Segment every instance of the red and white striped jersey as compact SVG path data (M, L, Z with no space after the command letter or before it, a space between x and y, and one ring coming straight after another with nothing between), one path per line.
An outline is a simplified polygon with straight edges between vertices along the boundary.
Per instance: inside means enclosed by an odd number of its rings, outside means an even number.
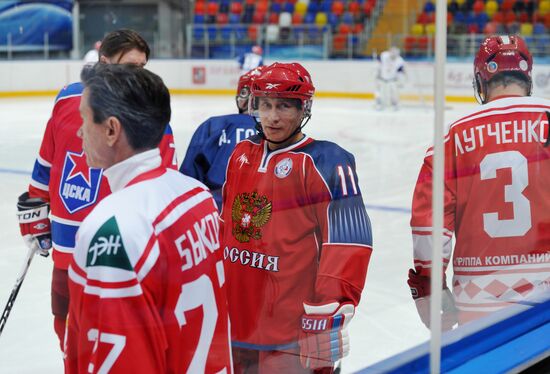
M548 118L546 112L550 110L550 101L529 97L502 97L482 106L474 112L451 124L445 139L444 240L444 267L448 266L452 256L454 274L453 291L462 323L533 295L536 291L550 288L550 147L545 147L548 131ZM431 275L432 195L432 147L427 152L417 182L413 199L411 224L413 240L415 269L423 275ZM454 233L456 242L453 253L451 240Z
M82 223L78 232L73 260L69 268L70 303L66 344L66 373L72 373L228 373L232 372L229 335L229 327L222 250L220 250L218 212L211 194L200 182L162 166L159 151L155 149L134 156L104 171L113 192L98 204Z

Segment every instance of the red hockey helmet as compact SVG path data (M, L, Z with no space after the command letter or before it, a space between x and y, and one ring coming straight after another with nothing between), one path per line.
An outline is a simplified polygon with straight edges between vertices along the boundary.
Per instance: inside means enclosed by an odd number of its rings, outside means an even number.
M311 77L305 68L301 65L297 63L274 63L264 69L260 75L253 80L252 87L252 92L255 97L268 97L291 98L296 98L303 101L310 100L313 96L315 89L311 81Z
M239 78L236 96L236 104L240 113L245 113L248 109L248 103L250 95L250 88L252 81L255 77L259 76L265 66L260 66L244 74Z
M492 36L486 38L481 44L474 61L474 87L476 96L483 104L486 97L486 86L488 81L496 75L503 72L516 72L522 74L531 84L531 73L533 62L532 57L524 40L518 36Z
M240 76L238 83L237 92L237 96L248 97L250 90L250 86L252 81L255 77L259 76L265 67L266 66L260 66L255 68ZM243 93L243 89L245 90Z

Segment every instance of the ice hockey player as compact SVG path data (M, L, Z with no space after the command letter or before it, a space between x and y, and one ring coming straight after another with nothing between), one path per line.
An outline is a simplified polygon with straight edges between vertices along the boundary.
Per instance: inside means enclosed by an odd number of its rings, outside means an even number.
M550 250L548 245L550 236L550 149L544 146L548 135L548 119L545 112L550 111L550 100L531 97L532 81L532 58L525 42L518 36L493 36L485 39L481 44L474 61L474 93L481 105L469 114L452 123L445 138L444 240L443 253L445 271L452 259L453 271L452 294L444 283L442 317L442 327L447 330L457 322L461 324L522 301L547 288L550 277ZM408 282L422 322L430 327L429 308L432 240L432 164L433 148L428 148L413 196L411 225L414 251L414 269L410 269ZM452 244L453 234L456 241L453 251Z
M393 47L386 51L382 52L380 56L380 60L378 64L378 68L376 84L375 100L376 108L379 109L383 109L390 105L395 110L397 110L399 105L399 87L403 82L405 78L405 68L403 59L398 48Z
M312 98L315 90L309 72L299 63L275 63L265 68L253 81L250 103L254 116L259 119L259 133L239 143L231 156L223 189L222 232L221 239L227 272L228 294L235 373L254 372L332 372L334 363L349 352L348 327L360 299L372 250L372 242L370 222L360 192L353 155L331 142L314 140L303 133L302 129L311 117Z
M218 208L221 209L221 189L225 180L226 167L230 156L237 143L256 133L254 120L248 113L248 105L250 93L250 85L253 78L259 74L264 67L259 67L241 76L238 83L236 102L239 114L233 114L211 117L201 124L194 133L179 171L204 183L211 191L216 201Z
M57 96L51 116L47 124L38 156L35 163L28 192L21 195L18 202L18 209L28 211L51 210L51 241L53 245L53 263L51 301L52 312L54 316L54 328L62 348L65 332L68 298L67 269L71 259L75 241L75 236L81 222L98 202L110 192L109 185L105 180L101 169L88 167L82 148L82 141L76 134L82 123L79 108L83 87L80 81L64 87ZM104 39L100 49L100 63L105 64L117 63L144 66L147 62L150 51L146 42L136 31L123 29L109 33ZM38 249L43 254L47 254L50 247L50 221L46 220L37 224L30 222L20 222L22 234L26 236L28 245ZM166 166L176 168L175 153L171 128L168 126L165 134L159 146ZM39 241L45 245L40 246Z
M218 212L211 194L201 183L163 165L158 147L171 114L169 93L161 78L145 69L130 65L97 65L92 73L84 82L84 91L80 106L83 122L78 132L90 167L102 168L113 193L100 202L81 224L69 272L70 304L66 350L66 373L72 373L218 373L231 371L231 357L227 305L224 288L223 252L220 248Z
M256 68L264 65L263 60L263 51L262 47L258 45L253 45L250 52L245 53L240 56L238 60L241 71L241 75L245 74L250 71Z

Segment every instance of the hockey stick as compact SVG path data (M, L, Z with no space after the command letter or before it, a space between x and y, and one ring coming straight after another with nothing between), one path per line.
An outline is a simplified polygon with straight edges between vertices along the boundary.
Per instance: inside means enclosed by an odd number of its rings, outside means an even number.
M19 276L16 281L4 310L0 319L0 336L5 326L5 325L15 301L30 265L35 254L35 249L29 249L24 265L21 270Z
M548 111L546 111L546 115L548 120L549 131L548 132L546 141L544 145L544 147L548 147L550 144L550 112Z

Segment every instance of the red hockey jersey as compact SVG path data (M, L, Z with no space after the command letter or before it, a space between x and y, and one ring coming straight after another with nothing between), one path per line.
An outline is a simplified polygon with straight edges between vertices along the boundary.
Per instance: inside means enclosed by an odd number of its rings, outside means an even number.
M228 279L228 294L233 346L263 350L280 350L296 346L304 302L352 301L357 306L363 288L372 249L371 228L359 188L353 156L333 143L317 141L307 137L290 147L270 152L265 142L257 135L239 143L231 156L227 171L227 179L223 189L222 230L222 243Z
M30 195L34 197L40 197L50 202L54 265L59 268L66 269L70 263L75 242L75 235L82 221L99 201L110 193L109 186L102 174L102 170L88 167L82 148L82 141L76 134L82 123L79 111L79 107L83 89L82 83L73 83L63 88L57 96L51 117L48 122L37 159L34 166L29 191ZM159 146L161 150L164 165L176 169L177 165L172 130L168 124L166 132Z
M70 303L66 345L66 373L232 373L229 334L229 328L222 252L219 242L218 212L211 194L204 185L193 179L162 166L159 151L155 149L134 156L104 171L114 192L100 202L82 223L78 232L74 258L69 268Z
M452 257L454 270L453 291L462 322L478 317L530 296L538 290L550 288L550 148L544 146L548 133L548 119L545 112L550 110L550 101L529 97L507 97L494 100L452 124L445 138L445 218L444 265L449 266L452 250L451 240L454 233L456 241ZM411 223L414 247L414 262L416 270L425 275L431 274L431 218L432 159L433 151L430 147L419 175L413 198Z

